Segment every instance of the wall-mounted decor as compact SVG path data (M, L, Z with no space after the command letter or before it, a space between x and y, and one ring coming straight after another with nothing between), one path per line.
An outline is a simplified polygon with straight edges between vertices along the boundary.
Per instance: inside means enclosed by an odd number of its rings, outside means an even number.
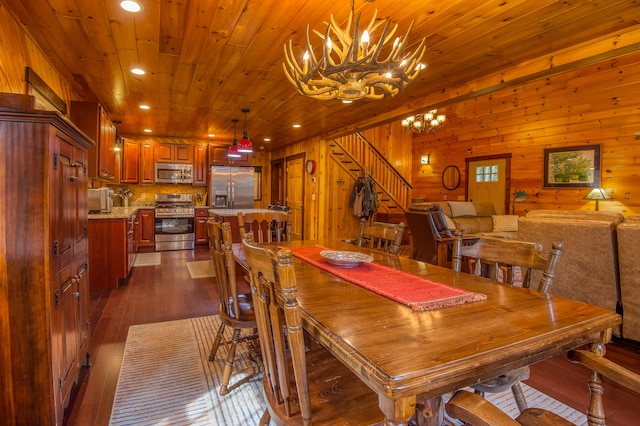
M590 145L562 148L544 149L544 169L543 186L557 188L596 187L600 187L600 145Z
M453 190L457 189L460 183L461 178L460 171L458 167L454 165L448 165L444 170L442 176L442 183L444 188L448 190Z

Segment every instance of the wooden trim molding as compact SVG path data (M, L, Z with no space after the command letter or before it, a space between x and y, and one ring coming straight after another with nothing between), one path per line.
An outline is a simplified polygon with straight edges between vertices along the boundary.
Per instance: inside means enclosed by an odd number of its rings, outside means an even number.
M41 104L45 110L51 110L54 108L65 116L67 113L67 104L46 84L42 78L35 73L30 67L26 67L25 75L25 79L27 83L27 94L35 97L37 102Z

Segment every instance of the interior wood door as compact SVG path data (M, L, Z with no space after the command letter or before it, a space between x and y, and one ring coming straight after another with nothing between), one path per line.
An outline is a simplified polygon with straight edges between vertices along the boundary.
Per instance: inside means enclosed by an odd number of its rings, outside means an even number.
M510 158L506 157L485 158L469 159L467 165L467 199L470 201L482 201L491 202L495 207L497 214L504 214L508 213L510 172Z
M279 159L271 162L271 178L270 189L271 187L270 200L271 204L280 205L285 205L285 172L284 159Z
M288 158L286 159L286 173L287 177L286 194L287 205L290 209L291 221L291 240L300 240L304 238L304 209L303 201L304 199L304 162L305 156L302 154Z

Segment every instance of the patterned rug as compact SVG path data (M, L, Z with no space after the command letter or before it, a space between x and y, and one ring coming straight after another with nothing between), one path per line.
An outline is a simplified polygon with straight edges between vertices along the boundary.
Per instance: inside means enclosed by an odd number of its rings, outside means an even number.
M159 425L211 425L224 426L257 425L264 409L260 378L241 386L223 397L218 394L227 349L221 345L216 362L208 362L209 351L219 323L218 315L152 324L130 326L111 416L110 426L134 425L144 426ZM578 425L587 425L586 416L523 383L523 389L529 406L549 409ZM488 399L513 417L517 414L517 408L510 391L499 394L489 395ZM243 369L251 365L244 345L240 345L236 355L237 369ZM240 379L242 375L234 375L231 379L231 384Z
M187 262L187 267L189 271L191 278L200 278L215 277L215 267L214 269L213 261L210 260Z

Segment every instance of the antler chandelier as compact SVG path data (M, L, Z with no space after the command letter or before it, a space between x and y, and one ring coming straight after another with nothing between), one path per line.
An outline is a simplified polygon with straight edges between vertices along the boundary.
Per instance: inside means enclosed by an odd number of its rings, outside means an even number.
M405 36L394 40L391 46L387 44L393 37L397 28L397 24L391 28L391 19L376 21L377 9L365 30L360 33L360 12L357 17L352 31L354 12L352 0L350 15L344 30L340 28L332 14L324 34L316 30L312 31L323 40L321 54L317 55L311 44L309 34L309 24L306 30L306 50L301 65L296 61L291 39L284 47L286 60L283 64L285 75L301 94L323 100L333 99L354 100L365 98L372 99L381 99L388 96L395 96L408 84L414 80L424 65L420 62L426 49L424 37L414 52L410 54L404 54L414 22L412 22ZM370 41L375 36L383 24L385 24L376 44ZM384 59L380 57L383 53L387 55Z
M408 117L402 121L402 126L406 129L408 129L416 133L431 132L436 130L441 124L445 122L446 118L445 114L437 114L437 109L433 109L425 113L421 113Z

